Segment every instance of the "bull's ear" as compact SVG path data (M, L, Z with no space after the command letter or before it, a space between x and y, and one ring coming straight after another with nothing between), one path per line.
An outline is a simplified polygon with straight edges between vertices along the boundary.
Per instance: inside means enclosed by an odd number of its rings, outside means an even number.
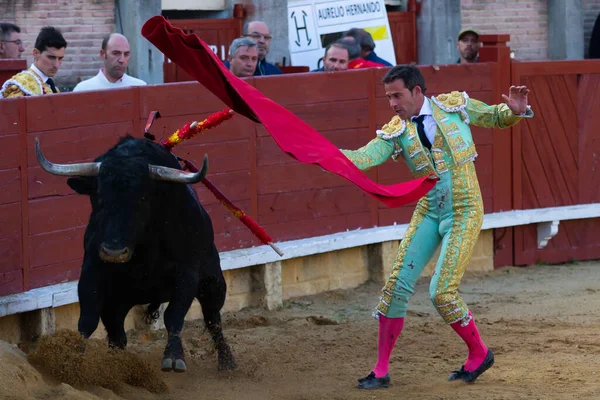
M90 195L96 192L97 188L96 177L72 177L67 180L67 184L76 192L83 195Z

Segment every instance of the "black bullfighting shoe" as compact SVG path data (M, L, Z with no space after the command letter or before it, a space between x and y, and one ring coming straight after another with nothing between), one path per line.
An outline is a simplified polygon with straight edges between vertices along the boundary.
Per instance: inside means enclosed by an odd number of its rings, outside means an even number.
M470 383L474 382L477 378L487 370L493 366L494 362L494 355L492 351L488 349L486 357L476 370L471 372L464 370L464 365L458 370L451 373L449 377L449 381L460 380L465 382Z
M390 382L391 378L388 374L380 378L376 378L374 372L371 372L368 376L358 379L358 389L374 389L385 388L389 387Z

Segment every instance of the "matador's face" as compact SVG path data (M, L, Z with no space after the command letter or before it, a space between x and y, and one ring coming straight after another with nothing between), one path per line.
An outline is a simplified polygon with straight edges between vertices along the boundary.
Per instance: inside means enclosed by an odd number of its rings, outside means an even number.
M402 79L398 79L384 85L385 90L390 106L398 116L404 120L410 119L413 116L418 115L424 100L423 97L424 97L420 87L416 86L412 91L408 89Z

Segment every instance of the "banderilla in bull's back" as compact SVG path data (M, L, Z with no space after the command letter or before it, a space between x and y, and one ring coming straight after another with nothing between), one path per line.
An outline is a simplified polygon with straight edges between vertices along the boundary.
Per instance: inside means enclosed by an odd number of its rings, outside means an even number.
M176 146L182 142L192 138L200 133L217 126L229 119L233 117L234 113L232 109L227 108L211 115L201 122L194 121L186 124L182 127L174 132L169 138L161 141L161 145L170 151ZM201 182L207 187L212 194L258 238L262 243L270 246L279 256L283 256L283 252L274 244L271 236L257 223L241 209L235 205L205 177ZM150 133L150 129L154 121L160 117L159 111L152 111L148 118L144 133L145 137L151 140L155 140L155 137ZM184 164L184 168L191 172L198 172L198 169L191 162L180 157L176 157Z

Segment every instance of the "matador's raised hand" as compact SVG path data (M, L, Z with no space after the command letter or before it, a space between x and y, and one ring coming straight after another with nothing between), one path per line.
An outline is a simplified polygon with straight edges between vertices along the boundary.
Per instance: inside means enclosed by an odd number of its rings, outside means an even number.
M523 114L526 110L528 105L527 96L530 90L525 86L511 86L509 90L509 96L502 94L502 96L505 101L507 105L515 115Z

